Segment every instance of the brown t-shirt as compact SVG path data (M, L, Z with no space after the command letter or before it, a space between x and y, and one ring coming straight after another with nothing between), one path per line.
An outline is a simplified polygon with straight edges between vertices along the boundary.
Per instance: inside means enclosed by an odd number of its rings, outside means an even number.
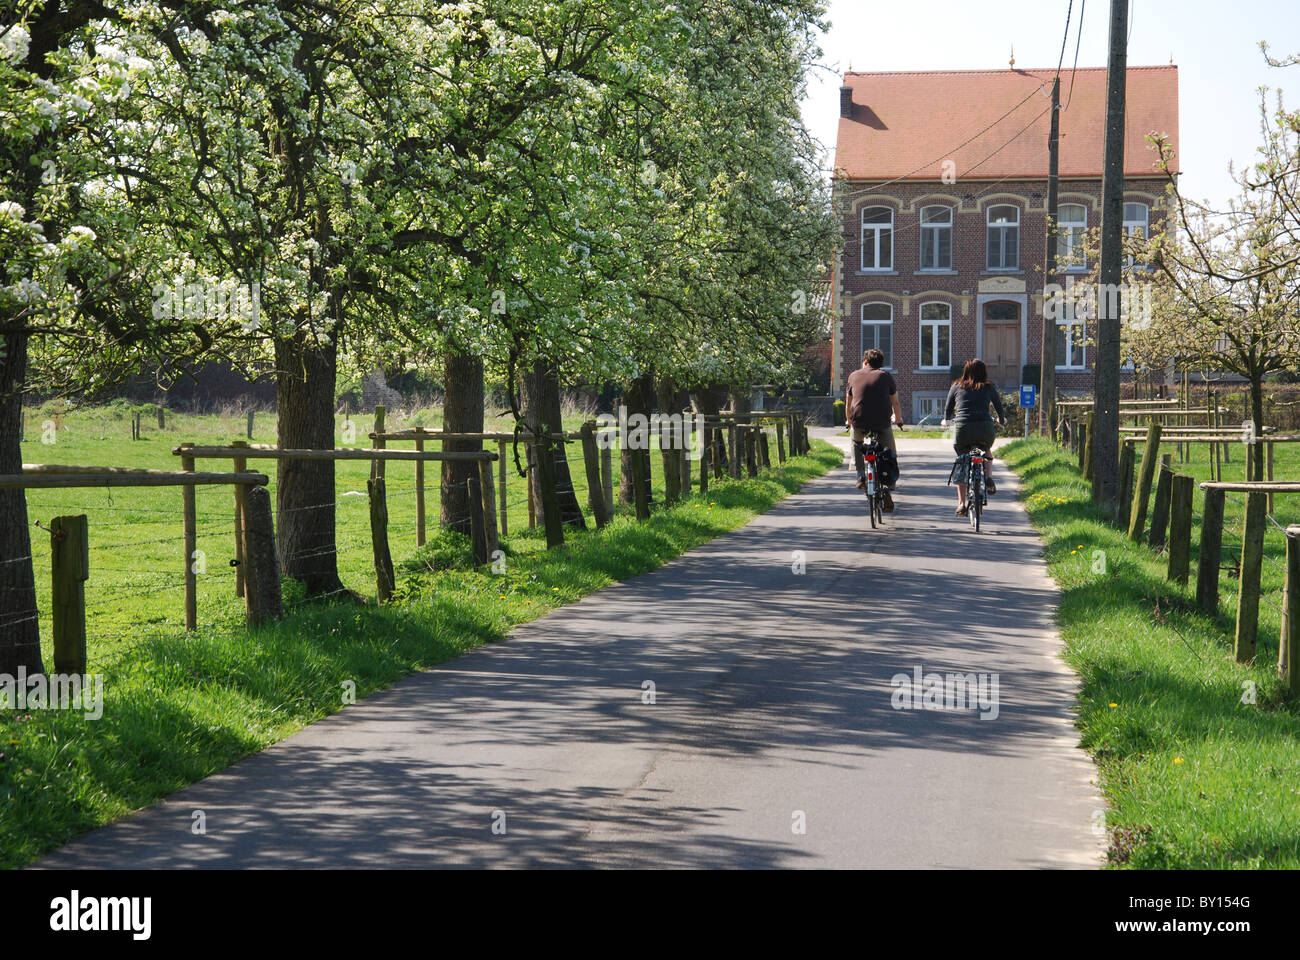
M866 431L884 431L891 426L892 403L890 399L896 392L895 382L891 374L885 370L862 367L850 374L847 381L847 394L849 398L849 419L859 429Z

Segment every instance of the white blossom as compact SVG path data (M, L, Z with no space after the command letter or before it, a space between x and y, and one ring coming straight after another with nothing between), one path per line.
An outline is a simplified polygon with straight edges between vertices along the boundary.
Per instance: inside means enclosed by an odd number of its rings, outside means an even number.
M20 25L12 25L0 38L0 59L13 64L19 64L26 60L29 49L30 36L24 27Z

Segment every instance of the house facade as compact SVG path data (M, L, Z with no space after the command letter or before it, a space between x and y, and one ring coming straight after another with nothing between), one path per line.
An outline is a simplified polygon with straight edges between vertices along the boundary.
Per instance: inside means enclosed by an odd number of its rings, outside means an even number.
M898 383L903 414L911 423L941 407L950 385L952 367L974 356L983 358L1002 392L1014 392L1026 376L1036 385L1042 342L1045 285L1085 276L1084 233L1100 227L1106 91L1105 69L1083 69L1061 75L1057 272L1045 277L1051 85L1056 71L1001 70L846 74L841 91L841 113L834 174L837 209L843 216L843 244L836 256L833 286L832 389L841 397L848 374L861 365L864 350L879 347ZM1124 230L1142 235L1159 228L1166 212L1166 180L1146 135L1163 133L1177 151L1177 67L1128 68L1125 153ZM1083 319L1054 324L1057 390L1066 393L1091 390L1094 370L1089 324Z

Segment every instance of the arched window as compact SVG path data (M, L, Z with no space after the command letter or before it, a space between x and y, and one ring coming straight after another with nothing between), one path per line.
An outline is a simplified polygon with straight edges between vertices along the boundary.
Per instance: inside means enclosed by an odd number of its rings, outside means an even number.
M1014 270L1019 268L1018 252L1019 236L1019 210L1016 206L1002 205L989 208L987 222L987 270Z
M862 271L878 271L891 270L893 266L892 251L893 211L886 207L867 207L862 212L861 267Z
M1087 208L1081 204L1061 204L1058 209L1057 238L1057 259L1059 270L1086 270L1086 254L1084 248L1084 238L1087 227Z
M888 368L893 366L892 347L892 307L889 303L872 302L864 304L861 309L862 341L862 354L871 348L879 349L884 355L884 366Z
M1146 204L1138 202L1125 202L1124 207L1123 231L1126 240L1133 239L1139 242L1145 241L1148 235L1149 227L1149 209ZM1127 267L1133 267L1136 259L1133 254L1128 254L1125 261Z
M937 205L922 207L920 218L920 270L950 270L952 266L952 247L953 211L951 207Z
M951 362L951 305L940 302L923 303L920 308L920 368L925 369L947 369Z

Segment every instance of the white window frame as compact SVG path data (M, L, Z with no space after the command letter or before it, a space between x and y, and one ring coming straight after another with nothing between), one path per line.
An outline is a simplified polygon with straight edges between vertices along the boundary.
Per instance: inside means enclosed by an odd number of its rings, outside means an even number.
M1124 201L1123 234L1126 240L1134 234L1137 228L1141 228L1141 236L1145 239L1149 237L1150 221L1150 206L1143 201ZM1143 212L1142 219L1129 218L1129 207L1140 207ZM1126 254L1125 261L1126 268L1133 268L1135 264L1135 257Z
M918 368L925 371L938 370L948 370L951 364L952 342L952 305L941 301L928 301L920 305L918 315L919 319ZM940 348L939 329L946 326L948 332L947 341L948 357L939 363ZM927 319L925 315L927 307L941 307L946 313L946 318L942 320L934 319ZM931 365L927 365L923 362L925 341L929 335L932 357L937 361Z
M953 242L955 219L953 207L940 204L923 206L920 211L920 249L918 265L921 272L946 272L953 270ZM946 263L939 263L939 242L943 231L947 231L948 245ZM926 222L927 211L944 211L947 217L945 221ZM925 260L927 249L934 256L934 266L925 266Z
M912 394L913 412L913 423L917 423L929 412L936 412L942 415L946 398L946 393L937 391L917 391ZM931 406L931 410L922 412L925 405Z
M1083 242L1087 227L1088 210L1085 204L1078 203L1060 204L1058 208L1057 239L1057 262L1061 269L1069 271L1084 271L1087 266ZM1066 218L1067 208L1083 211L1081 218Z
M1056 326L1063 331L1063 343L1055 345L1059 348L1063 348L1063 353L1057 358L1056 369L1060 371L1080 371L1087 370L1086 321L1082 318L1077 318L1072 304L1065 303L1062 308L1065 315L1056 321ZM1076 348L1079 352L1080 361L1076 364L1068 362ZM1061 359L1067 360L1064 364Z
M861 272L888 272L893 270L894 236L894 212L891 208L882 206L869 206L861 210L861 241L860 268ZM880 249L882 234L889 233L889 264L881 263ZM889 222L867 222L867 214L873 211L886 211L889 215ZM874 266L868 266L866 254L870 246L873 256ZM868 238L869 232L871 236L870 242Z
M885 352L884 369L893 369L895 337L894 338L893 305L884 301L869 301L863 303L860 308L860 354L864 354L871 347L866 343L865 329L868 325L873 326L888 326L890 338L889 350ZM867 308L874 306L884 306L889 312L889 321L873 320L868 321L866 317Z
M1019 207L1013 204L999 204L989 207L986 216L986 235L985 240L986 270L1000 272L1020 271L1020 242L1021 212ZM999 231L1000 240L999 245L1002 264L994 267L989 258L989 241L994 229ZM1006 239L1007 231L1015 230L1014 265L1007 266L1007 246ZM1015 220L1010 222L994 224L993 213L1000 210L1011 210L1015 212Z

